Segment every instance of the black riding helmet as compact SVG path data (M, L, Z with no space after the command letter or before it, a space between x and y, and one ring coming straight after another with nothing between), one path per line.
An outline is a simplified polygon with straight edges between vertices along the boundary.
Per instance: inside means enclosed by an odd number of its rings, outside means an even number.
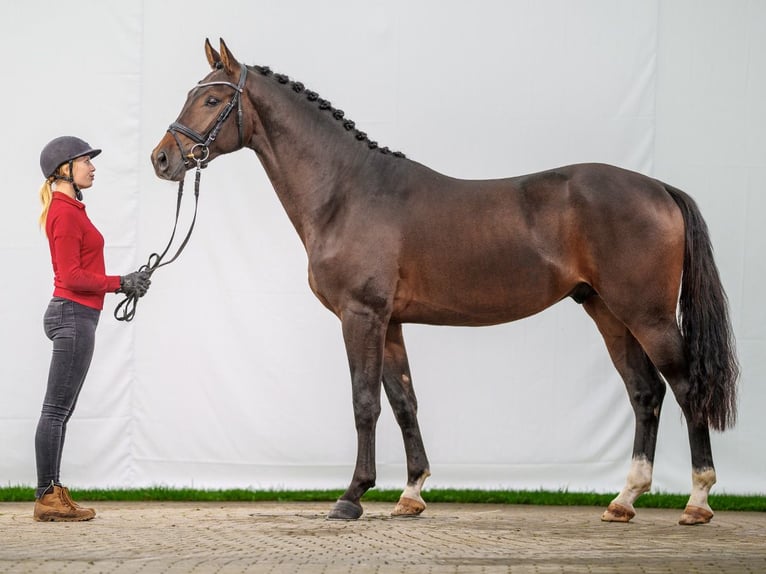
M57 168L63 164L70 162L79 157L86 156L92 158L100 154L102 150L93 148L86 142L79 138L71 136L61 136L50 141L43 149L40 156L40 164L42 172L46 178L53 176Z
M40 163L41 169L46 179L52 177L72 183L76 193L77 199L81 199L81 192L73 180L73 161L77 158L84 156L92 158L100 154L102 149L92 148L88 143L81 139L73 136L61 136L50 141L43 149L40 156ZM55 175L56 170L62 165L67 163L69 164L69 176Z

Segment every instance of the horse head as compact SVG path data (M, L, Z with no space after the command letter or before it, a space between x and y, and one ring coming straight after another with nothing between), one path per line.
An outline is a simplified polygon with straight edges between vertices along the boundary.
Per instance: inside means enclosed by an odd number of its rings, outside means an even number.
M188 92L186 101L176 121L171 124L165 135L151 153L151 160L158 177L174 181L182 180L186 171L192 167L206 165L216 157L242 148L249 139L247 116L248 99L244 95L248 71L246 66L239 63L231 53L221 38L220 43L220 52L216 51L206 38L205 51L212 71Z

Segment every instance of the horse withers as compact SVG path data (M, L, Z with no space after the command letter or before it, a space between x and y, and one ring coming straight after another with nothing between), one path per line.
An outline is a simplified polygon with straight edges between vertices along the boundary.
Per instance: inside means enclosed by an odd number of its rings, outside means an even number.
M340 319L350 369L358 451L351 483L331 511L328 518L355 519L362 515L361 497L376 483L375 436L382 384L402 432L407 460L407 483L393 515L417 515L426 508L421 491L430 469L417 418L417 403L402 332L403 323L474 326L498 324L530 316L569 296L582 305L601 332L611 359L625 383L635 415L635 439L626 485L601 516L604 521L628 522L635 514L634 501L650 489L660 413L667 381L687 422L692 461L692 490L680 524L708 523L713 515L707 496L716 479L708 429L725 430L735 422L738 369L726 298L713 257L707 227L694 201L684 192L655 179L602 163L574 165L507 179L472 181L450 178L377 144L328 101L296 82L263 66L246 66L238 62L222 40L218 52L206 40L205 51L212 71L190 91L179 116L150 155L158 177L179 182L190 168L245 147L255 151L309 256L309 286L321 302Z

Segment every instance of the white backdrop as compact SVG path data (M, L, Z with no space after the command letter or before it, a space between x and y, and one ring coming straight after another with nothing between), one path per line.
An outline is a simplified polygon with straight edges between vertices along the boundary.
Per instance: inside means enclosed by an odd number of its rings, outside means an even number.
M107 269L118 275L135 269L167 242L175 204L175 185L156 179L147 158L179 110L188 90L208 72L202 42L223 37L240 61L271 66L319 92L378 141L450 176L473 178L506 177L579 161L604 161L656 176L690 192L698 201L710 227L723 280L729 294L742 366L739 424L735 430L713 437L720 493L766 493L766 464L763 453L766 358L766 314L759 289L766 276L763 183L766 173L766 3L743 0L346 1L220 0L103 1L1 0L0 36L6 61L0 101L4 125L0 146L7 192L0 235L0 441L0 484L34 484L33 438L47 375L50 346L42 331L42 315L51 293L50 263L44 234L37 229L40 148L55 135L74 134L101 148L95 187L85 193L89 215L106 237ZM355 441L348 372L338 321L315 300L306 283L306 255L253 153L244 151L218 159L203 174L199 221L191 243L179 261L157 273L133 324L118 323L110 316L118 298L109 294L99 329L96 355L68 435L62 478L73 486L120 487L163 485L214 488L341 488L354 470ZM405 331L433 477L426 486L616 491L622 486L632 448L633 419L624 388L591 321L575 303L567 301L533 318L499 327L468 329L407 325ZM669 393L659 437L654 489L682 493L689 489L690 465L684 423ZM378 486L402 487L406 476L400 434L386 406L378 429Z

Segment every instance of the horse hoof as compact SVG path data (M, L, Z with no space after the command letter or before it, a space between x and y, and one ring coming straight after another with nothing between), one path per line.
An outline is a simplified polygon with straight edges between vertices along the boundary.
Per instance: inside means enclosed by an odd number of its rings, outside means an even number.
M601 519L602 521L611 522L617 522L628 523L635 515L635 511L620 504L614 502L609 504L607 510L602 514Z
M362 506L343 499L337 501L327 518L333 520L356 520L363 514L363 510Z
M426 505L422 498L419 500L402 496L391 513L391 516L400 517L412 517L420 515L425 510Z
M690 525L705 524L709 523L714 515L712 511L698 506L687 505L679 521L679 525Z

